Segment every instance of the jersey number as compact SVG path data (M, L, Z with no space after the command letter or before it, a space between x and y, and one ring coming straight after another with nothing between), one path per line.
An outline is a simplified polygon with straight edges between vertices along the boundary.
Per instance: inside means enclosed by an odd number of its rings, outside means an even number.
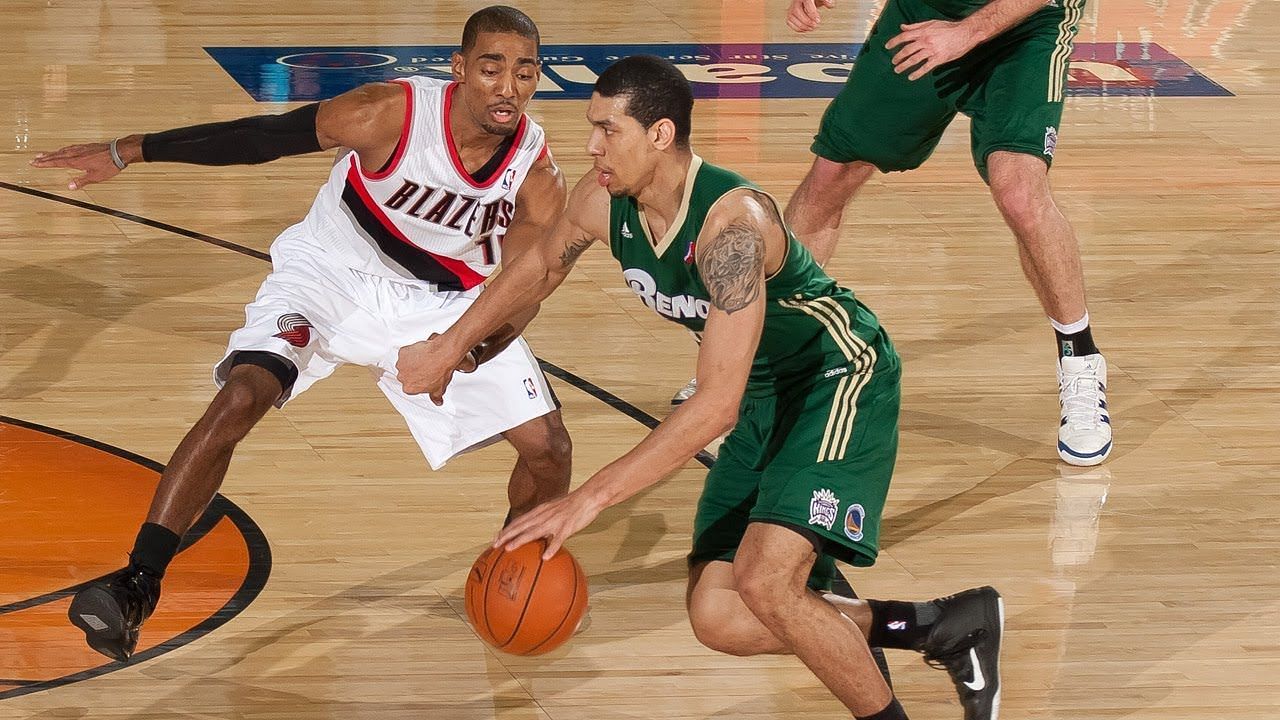
M499 254L500 242L492 232L483 235L475 241L482 249L484 256L484 261L486 265L495 265Z

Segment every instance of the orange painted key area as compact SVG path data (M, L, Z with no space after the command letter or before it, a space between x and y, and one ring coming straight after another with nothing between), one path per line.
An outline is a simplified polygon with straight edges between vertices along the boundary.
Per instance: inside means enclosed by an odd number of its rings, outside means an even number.
M0 645L13 651L0 654L0 698L122 667L86 647L82 633L66 619L72 588L121 567L160 477L154 462L71 435L10 420L0 420L0 612ZM133 664L185 644L231 619L257 595L269 569L269 551L255 524L221 495L211 505L212 528L178 555L164 579L162 602L143 629Z

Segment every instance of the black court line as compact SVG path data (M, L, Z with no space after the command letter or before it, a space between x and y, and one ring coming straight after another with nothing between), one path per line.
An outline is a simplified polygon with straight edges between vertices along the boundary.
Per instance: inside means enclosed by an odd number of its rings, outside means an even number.
M272 560L270 546L260 527L241 508L219 493L197 524L202 531L199 536L183 543L184 549L199 539L224 517L232 522L246 542L249 558L249 567L242 584L223 606L194 627L159 645L134 655L128 663L111 662L73 674L50 680L40 681L0 680L0 684L12 684L18 686L0 693L0 700L41 691L92 678L148 660L195 641L225 624L249 606L263 590L270 575ZM163 471L163 464L114 446L62 430L0 415L0 422L28 429L85 445L121 458L157 472ZM12 612L65 598L93 580L30 599L0 607L0 614Z
M213 245L261 260L270 261L269 254L208 235L130 213L38 190L0 181L0 188L47 200L54 201L169 232Z
M1 188L95 212L170 232L236 252L259 260L270 261L269 254L232 242L130 213L45 192L0 181ZM643 410L587 380L546 360L539 358L539 362L544 371L588 394L651 429L657 427L660 421ZM703 450L694 459L709 469L714 463L714 457Z

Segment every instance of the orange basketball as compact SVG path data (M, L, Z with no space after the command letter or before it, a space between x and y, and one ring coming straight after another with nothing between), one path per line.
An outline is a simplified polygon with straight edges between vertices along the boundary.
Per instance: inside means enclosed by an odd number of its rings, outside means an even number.
M587 608L587 579L579 564L567 550L562 548L549 560L543 561L541 555L545 547L544 542L532 542L508 552L500 548L488 548L475 562L466 581L465 604L467 616L480 637L495 648L516 655L536 655L548 652L562 645L575 631Z

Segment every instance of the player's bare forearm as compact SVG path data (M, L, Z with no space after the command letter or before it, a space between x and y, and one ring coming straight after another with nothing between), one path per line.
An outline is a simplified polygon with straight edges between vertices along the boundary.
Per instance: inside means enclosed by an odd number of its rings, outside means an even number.
M444 351L459 358L496 333L508 323L516 328L516 321L523 322L518 327L522 330L536 313L540 303L559 286L567 275L569 266L560 271L546 266L542 252L527 252L507 267L489 284L472 305L441 337Z
M544 252L544 244L552 243L565 207L566 187L563 175L547 152L535 162L517 194L515 217L502 242L503 269L520 262L525 254ZM538 311L540 302L513 310L502 324L489 334L475 347L478 365L495 356L521 335ZM490 282L491 286L496 284L500 271Z
M509 321L501 326L497 330L476 346L476 364L480 365L496 356L522 335L528 325L537 314L540 305L536 305L511 317Z
M984 43L1016 26L1046 5L1045 0L993 0L963 20L961 24L967 27L975 39L975 45Z
M584 484L580 491L589 494L602 507L612 506L659 482L681 467L717 438L733 427L737 418L737 404L705 392L701 386L699 392L682 404L634 448L601 470Z
M510 549L540 538L548 541L542 557L550 558L567 538L588 525L604 510L661 481L691 458L707 444L733 424L737 414L723 409L723 395L718 402L700 392L681 406L633 449L617 460L599 471L568 495L551 500L516 518L499 533L494 546L504 545Z

